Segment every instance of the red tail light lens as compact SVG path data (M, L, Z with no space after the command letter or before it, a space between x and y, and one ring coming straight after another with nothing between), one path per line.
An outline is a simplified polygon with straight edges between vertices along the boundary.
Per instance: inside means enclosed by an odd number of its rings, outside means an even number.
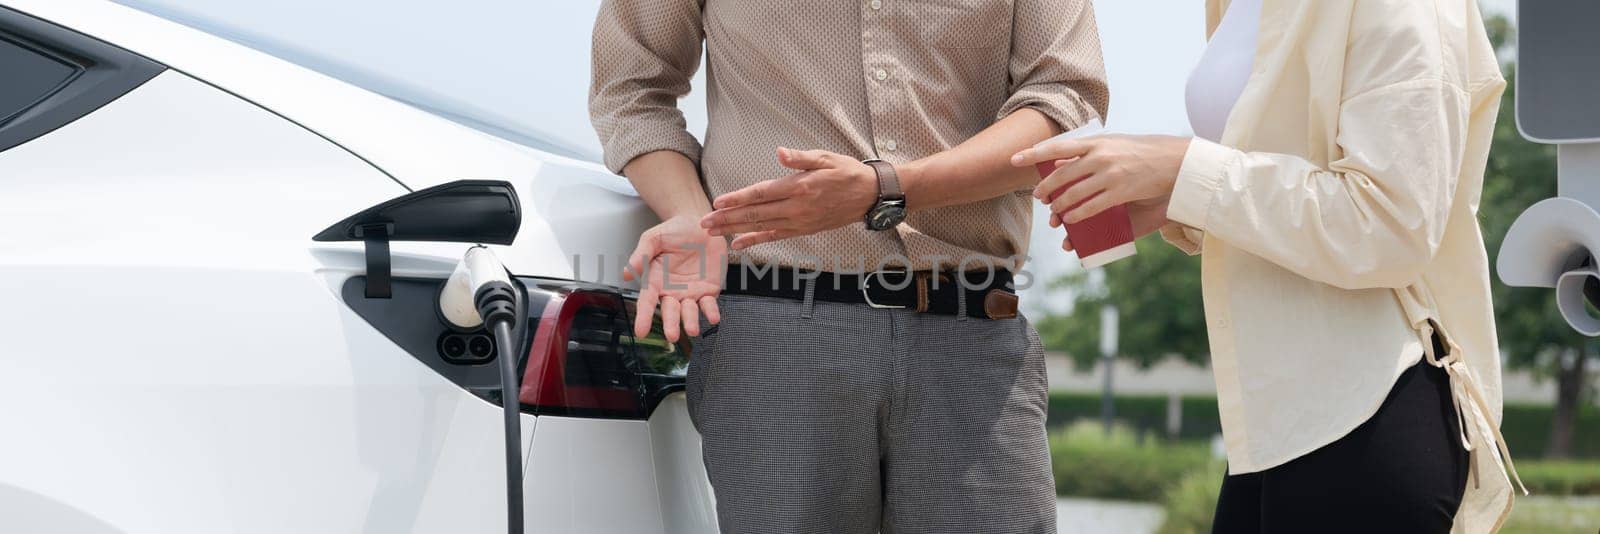
M632 302L615 293L583 290L559 290L552 293L536 323L519 394L524 411L542 414L616 418L645 418L665 394L681 389L688 356L686 346L669 344L656 333L646 339L634 339L632 332Z

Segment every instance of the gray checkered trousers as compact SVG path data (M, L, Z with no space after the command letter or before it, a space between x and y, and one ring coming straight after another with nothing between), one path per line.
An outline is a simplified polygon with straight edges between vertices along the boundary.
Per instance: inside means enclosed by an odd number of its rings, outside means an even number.
M723 294L719 301L723 322L695 339L686 388L690 413L704 440L704 460L716 494L720 530L730 534L921 534L1054 533L1055 499L1045 425L1047 389L1043 350L1037 334L1024 318L991 320L835 303Z

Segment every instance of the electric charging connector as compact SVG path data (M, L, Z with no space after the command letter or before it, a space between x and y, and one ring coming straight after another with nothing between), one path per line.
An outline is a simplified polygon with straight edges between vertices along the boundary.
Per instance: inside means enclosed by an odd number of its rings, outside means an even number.
M498 365L501 376L506 469L507 521L509 534L523 533L523 509L520 432L520 412L516 354L520 348L519 326L526 324L526 304L505 267L488 248L481 245L469 248L440 293L440 309L447 321L460 328L471 329L486 325L495 338L498 348Z

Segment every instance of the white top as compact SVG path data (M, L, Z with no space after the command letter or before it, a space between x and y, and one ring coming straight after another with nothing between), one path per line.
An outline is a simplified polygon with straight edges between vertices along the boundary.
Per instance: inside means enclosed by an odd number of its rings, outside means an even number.
M1187 111L1192 128L1197 136L1220 143L1229 116L1244 88L1252 70L1257 47L1262 0L1236 0L1231 3L1189 79L1186 92Z

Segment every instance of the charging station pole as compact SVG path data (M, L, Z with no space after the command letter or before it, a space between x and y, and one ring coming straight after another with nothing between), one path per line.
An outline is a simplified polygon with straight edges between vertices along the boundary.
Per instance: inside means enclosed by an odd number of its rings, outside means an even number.
M1101 415L1105 433L1109 436L1113 429L1115 414L1113 384L1113 369L1118 346L1118 334L1119 320L1117 307L1111 305L1107 305L1101 309L1101 326L1100 347L1102 363L1104 370L1103 389L1101 411Z
M1557 166L1558 196L1577 200L1588 206L1600 207L1600 143L1564 143L1557 145Z

